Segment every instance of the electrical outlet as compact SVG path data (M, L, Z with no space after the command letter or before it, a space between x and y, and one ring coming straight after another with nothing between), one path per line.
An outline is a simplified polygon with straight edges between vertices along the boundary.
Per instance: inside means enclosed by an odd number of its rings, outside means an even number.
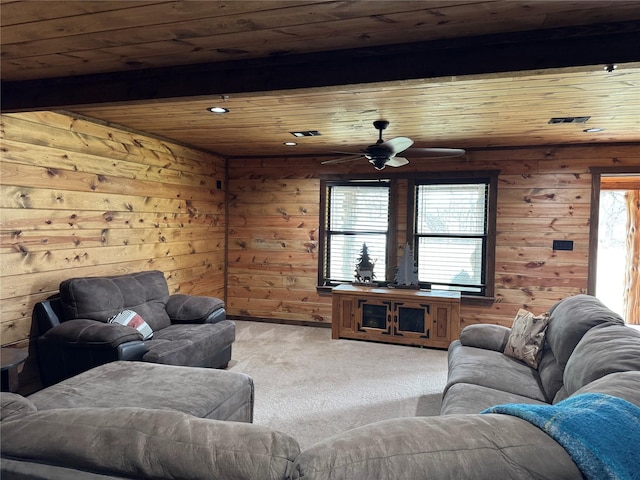
M572 251L573 249L573 241L569 240L553 240L553 250L561 250Z

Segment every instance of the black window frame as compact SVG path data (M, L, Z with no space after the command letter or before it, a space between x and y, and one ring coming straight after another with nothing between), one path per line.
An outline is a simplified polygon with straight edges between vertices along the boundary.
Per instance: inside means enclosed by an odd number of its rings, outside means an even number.
M485 178L489 180L488 235L484 268L486 281L484 295L461 293L463 304L483 306L493 304L495 291L496 253L496 230L499 170L487 170L485 171L413 172L387 173L383 179L379 178L379 173L339 175L320 175L320 201L318 247L317 291L321 294L330 294L333 286L325 278L326 252L326 224L328 220L327 189L327 182L337 182L389 181L391 187L389 208L390 212L387 241L387 268L384 276L377 270L374 285L383 286L394 281L398 260L398 243L414 245L415 218L415 182L425 180L458 181L463 183L468 180L475 182L479 178ZM401 183L407 190L406 204L400 209L398 195ZM406 218L406 230L402 232L398 230L398 215Z
M387 223L385 261L386 267L385 272L375 271L376 277L372 283L376 285L386 285L389 281L389 275L391 271L395 271L395 259L392 255L395 251L397 230L397 223L393 214L396 208L397 189L396 182L389 178L378 178L372 175L359 175L357 176L340 176L336 178L322 178L320 184L320 222L318 264L318 290L330 290L333 286L351 282L332 280L328 278L330 238L331 233L329 229L330 221L330 188L334 186L357 186L374 187L383 185L389 192L389 197ZM353 258L354 272L357 259Z
M482 267L481 280L482 285L479 292L475 292L462 290L460 294L464 297L493 299L495 290L495 258L497 206L497 193L498 171L488 171L486 172L464 172L442 173L427 175L420 175L410 180L408 190L408 236L407 243L412 245L417 265L419 252L418 245L419 239L429 235L420 235L416 232L417 214L418 216L417 205L418 186L431 184L448 185L459 185L483 183L487 185L485 209L485 233L483 237ZM419 282L420 288L431 288L429 281ZM457 235L446 235L452 238Z

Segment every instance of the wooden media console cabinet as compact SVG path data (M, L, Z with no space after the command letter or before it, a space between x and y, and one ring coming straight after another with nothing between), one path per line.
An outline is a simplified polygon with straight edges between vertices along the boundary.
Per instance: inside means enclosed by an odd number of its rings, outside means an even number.
M460 327L459 313L460 309L460 293L440 290L415 290L373 287L353 285L339 285L332 289L332 339L343 338L367 340L427 347L447 348L451 342L459 337Z

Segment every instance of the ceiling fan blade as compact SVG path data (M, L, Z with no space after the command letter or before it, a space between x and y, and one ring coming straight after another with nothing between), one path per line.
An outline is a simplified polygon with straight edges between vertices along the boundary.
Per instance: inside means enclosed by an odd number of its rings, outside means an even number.
M398 157L396 156L386 162L386 166L395 167L399 167L405 165L409 163L409 160L403 157Z
M412 148L406 151L407 156L416 157L441 158L456 157L461 156L465 154L465 149L445 148Z
M410 138L404 137L396 137L384 142L379 146L387 148L391 151L392 154L396 154L402 152L410 147L414 142Z
M350 154L349 156L345 157L341 157L336 159L326 160L321 162L321 164L325 165L326 164L335 164L346 163L357 160L363 158L362 154Z

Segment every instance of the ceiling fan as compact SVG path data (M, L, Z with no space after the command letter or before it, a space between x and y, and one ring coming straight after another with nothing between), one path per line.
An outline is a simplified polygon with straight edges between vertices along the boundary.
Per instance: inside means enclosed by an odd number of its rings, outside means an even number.
M444 148L409 148L414 142L410 138L404 137L396 137L384 142L382 138L382 132L388 127L389 122L385 120L378 120L373 122L374 127L379 131L379 137L376 143L362 150L361 153L341 152L336 153L345 153L350 156L329 160L323 161L322 164L334 164L345 163L357 160L363 157L367 159L377 170L383 170L386 166L395 167L399 167L408 164L409 160L404 157L398 157L397 154L404 152L414 157L445 158L462 156L466 151L462 149Z

